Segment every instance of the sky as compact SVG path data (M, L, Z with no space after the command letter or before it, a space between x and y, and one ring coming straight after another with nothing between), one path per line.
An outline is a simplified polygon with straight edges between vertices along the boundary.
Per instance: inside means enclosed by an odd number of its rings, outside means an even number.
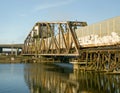
M88 23L89 24L91 24L102 21L106 19L118 16L120 16L120 0L0 0L0 44L9 44L24 43L24 41L30 31L36 22L45 21L84 21Z

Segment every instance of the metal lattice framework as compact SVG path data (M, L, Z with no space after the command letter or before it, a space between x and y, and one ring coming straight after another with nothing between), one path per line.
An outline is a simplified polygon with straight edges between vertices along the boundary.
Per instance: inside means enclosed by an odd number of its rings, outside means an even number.
M65 56L63 55L72 56L79 55L79 53L80 45L76 35L75 30L79 27L88 25L86 24L88 23L84 22L68 21L66 22L39 22L35 24L35 25L27 37L24 43L24 47L23 52L24 55L43 55L47 56L51 55L62 56L60 55Z

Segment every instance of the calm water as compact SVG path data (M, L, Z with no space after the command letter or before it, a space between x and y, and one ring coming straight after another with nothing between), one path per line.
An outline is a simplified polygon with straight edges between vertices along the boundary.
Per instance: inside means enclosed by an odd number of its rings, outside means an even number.
M120 76L118 75L107 75L103 73L87 72L76 72L72 71L72 65L68 66L65 64L59 64L59 66L51 64L50 65L32 64L0 64L0 93L120 93Z

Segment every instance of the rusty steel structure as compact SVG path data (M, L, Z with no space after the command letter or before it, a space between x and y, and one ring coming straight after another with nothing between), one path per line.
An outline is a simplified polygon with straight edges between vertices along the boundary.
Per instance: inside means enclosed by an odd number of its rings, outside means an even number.
M23 55L30 56L36 56L39 60L41 56L44 57L51 58L54 60L53 61L57 59L58 62L59 58L61 62L65 62L66 61L70 62L74 64L74 69L94 70L101 71L107 71L113 72L115 71L120 72L120 35L120 17L117 17L106 21L89 26L88 27L86 22L71 21L63 22L38 22L35 24L25 40L24 43L23 51ZM108 38L110 40L108 44L106 41L102 43L102 38L104 40ZM96 36L100 42L96 43ZM89 37L89 40L85 40L85 39ZM106 30L108 32L103 32ZM95 37L95 41L94 40L93 42L94 39ZM96 29L96 33L95 31ZM101 42L100 40L101 38Z
M27 37L24 43L24 47L23 52L24 55L36 55L51 56L55 56L53 55L60 56L76 56L74 55L78 56L79 54L80 45L77 38L75 31L75 29L77 29L79 27L83 26L87 26L87 24L88 23L84 22L68 21L66 22L40 22L36 23L32 30Z

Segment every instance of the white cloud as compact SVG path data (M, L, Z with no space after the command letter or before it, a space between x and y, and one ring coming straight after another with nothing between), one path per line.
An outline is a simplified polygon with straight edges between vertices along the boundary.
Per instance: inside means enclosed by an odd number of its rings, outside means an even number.
M65 1L52 2L51 0L51 3L48 3L40 5L36 7L35 6L35 11L38 11L50 8L53 8L65 5L69 4L77 0L63 0Z
M70 4L78 0L54 0L48 1L50 0L45 0L44 2L37 5L32 9L31 10L30 12L29 10L29 14L32 13L37 12L41 10L45 10L46 9L59 7ZM25 17L28 16L28 11L26 13L22 13L18 15L21 17Z

